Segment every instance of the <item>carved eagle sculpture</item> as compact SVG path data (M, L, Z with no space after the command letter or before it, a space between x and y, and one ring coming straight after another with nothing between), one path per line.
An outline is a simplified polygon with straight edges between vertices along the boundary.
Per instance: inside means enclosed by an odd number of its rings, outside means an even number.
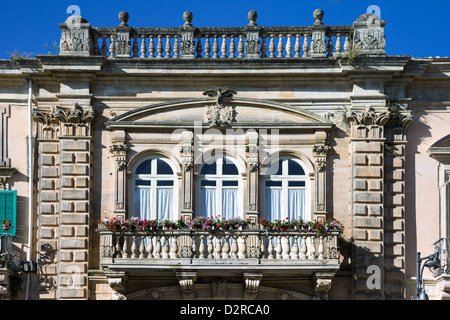
M221 88L217 88L216 90L211 89L204 92L203 91L203 95L206 95L212 97L217 97L217 103L218 105L222 105L223 103L223 99L226 97L232 97L232 96L237 94L237 92L231 89L227 89L223 91L222 90Z

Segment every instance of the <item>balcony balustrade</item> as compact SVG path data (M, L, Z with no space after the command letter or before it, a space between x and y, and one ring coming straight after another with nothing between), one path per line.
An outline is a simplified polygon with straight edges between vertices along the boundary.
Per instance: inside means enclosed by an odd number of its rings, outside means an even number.
M99 225L99 232L101 239L101 263L103 267L117 269L121 266L134 269L171 268L176 266L182 268L213 268L217 266L233 269L245 268L256 265L261 269L277 266L300 269L304 267L313 270L330 268L334 270L339 267L338 231L332 231L325 233L317 233L313 231L270 231L251 228L244 230L203 230L185 229L169 230L114 232Z

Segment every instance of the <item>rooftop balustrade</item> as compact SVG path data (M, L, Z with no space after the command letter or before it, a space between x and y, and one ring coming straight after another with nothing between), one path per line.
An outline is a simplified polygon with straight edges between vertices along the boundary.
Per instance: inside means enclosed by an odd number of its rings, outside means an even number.
M379 20L376 15L367 13L361 16L351 25L330 26L323 23L324 12L319 9L313 13L314 23L307 26L263 27L256 24L257 14L254 10L248 13L249 24L242 27L196 27L192 24L193 14L187 10L183 15L184 23L181 27L132 27L128 25L129 14L123 11L119 13L120 25L113 27L91 27L87 20L79 16L72 16L60 25L61 30L60 55L103 56L110 59L129 58L152 60L186 59L207 60L235 59L239 60L272 59L298 59L329 58L348 55L352 52L369 55L385 55L384 21Z

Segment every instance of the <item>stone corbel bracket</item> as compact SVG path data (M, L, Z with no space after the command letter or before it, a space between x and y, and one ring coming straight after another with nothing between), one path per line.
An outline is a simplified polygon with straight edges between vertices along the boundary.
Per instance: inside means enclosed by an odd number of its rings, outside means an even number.
M108 278L108 282L112 290L112 300L127 300L127 298L125 294L124 293L128 277L125 272L121 272L117 273L113 272L105 272L105 274Z
M195 290L194 285L197 279L197 273L195 272L178 272L177 271L176 276L179 282L180 287L183 298L187 299L191 299L195 297Z
M245 273L244 272L243 277L245 288L245 298L248 299L254 299L258 296L258 291L263 275L262 273Z
M334 273L316 273L313 278L314 284L315 295L314 299L317 300L327 300L328 298L328 291L330 290L332 283L332 278L334 277Z

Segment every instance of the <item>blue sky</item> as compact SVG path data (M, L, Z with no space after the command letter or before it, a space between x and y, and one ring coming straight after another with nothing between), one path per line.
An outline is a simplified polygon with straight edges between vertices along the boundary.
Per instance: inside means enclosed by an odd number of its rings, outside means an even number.
M75 5L80 9L81 15L95 27L112 27L119 24L118 14L122 9L130 13L129 25L133 27L177 27L183 24L182 13L187 10L194 13L193 24L198 27L219 26L244 26L248 23L247 14L249 10L256 10L258 14L257 23L262 26L301 26L313 24L312 12L319 7L325 11L324 23L330 25L350 25L361 15L365 13L371 4L380 7L380 18L387 21L386 29L387 55L410 55L414 57L427 57L431 56L450 57L450 0L441 0L428 2L413 0L408 1L384 0L325 0L321 1L251 0L198 1L190 0L129 0L125 1L103 0L26 0L14 1L0 0L3 13L0 22L2 33L0 44L0 59L9 59L8 52L18 51L22 53L47 54L46 44L50 45L59 40L60 34L58 23L65 21L73 12L67 12L68 6Z

